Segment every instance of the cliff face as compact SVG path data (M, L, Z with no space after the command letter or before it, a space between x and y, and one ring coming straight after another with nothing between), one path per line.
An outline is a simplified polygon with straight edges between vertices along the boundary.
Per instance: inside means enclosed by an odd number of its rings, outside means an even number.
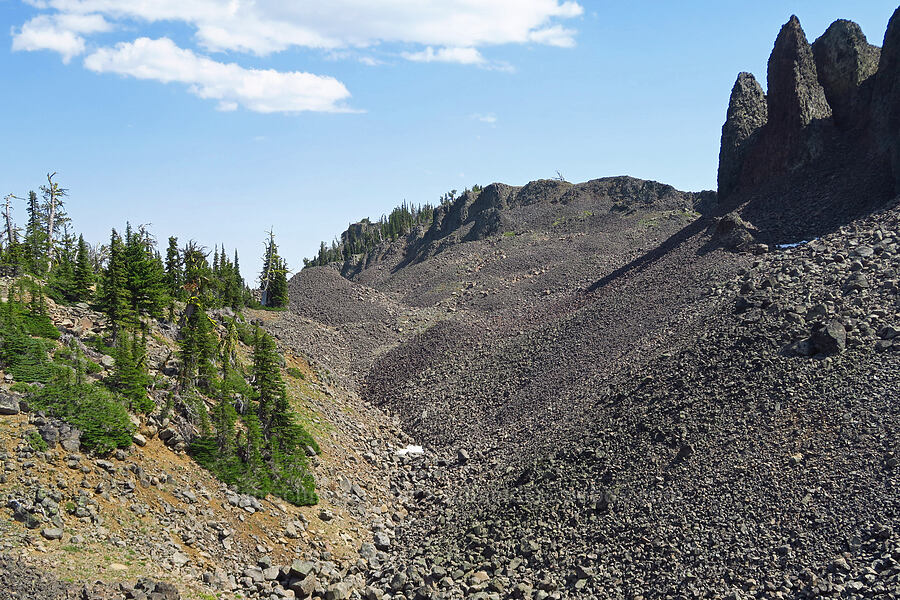
M722 134L719 165L719 200L724 206L742 207L745 216L772 220L774 235L802 235L803 226L789 227L784 221L803 220L810 234L820 233L834 223L870 210L900 192L900 8L888 26L883 49L869 43L857 23L839 20L810 45L797 17L792 16L779 33L768 62L766 95L752 75L741 72L733 89Z

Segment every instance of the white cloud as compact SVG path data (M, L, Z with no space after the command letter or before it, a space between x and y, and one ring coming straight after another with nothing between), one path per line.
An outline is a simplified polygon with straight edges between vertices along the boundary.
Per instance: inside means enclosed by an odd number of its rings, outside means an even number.
M169 38L152 39L144 37L131 42L122 42L111 48L101 48L86 57L84 63L86 68L99 73L112 73L165 83L179 83L188 85L190 92L204 99L218 100L218 109L225 111L235 110L240 106L260 113L313 111L334 112L348 112L341 103L350 97L350 93L342 83L331 77L299 72L280 72L269 69L247 69L233 63L221 63L179 47Z
M51 50L59 53L64 63L68 63L72 58L85 52L85 38L80 34L90 34L109 31L112 27L100 14L57 14L55 15L40 15L31 19L20 28L12 30L12 50L19 51Z
M325 2L286 2L282 0L257 0L250 2L229 0L32 0L31 4L69 14L102 14L111 19L150 22L169 21L186 23L194 27L199 44L210 51L235 50L263 55L293 47L323 48L364 47L385 43L403 43L440 47L477 47L528 42L561 46L574 45L574 32L559 25L557 21L579 17L585 12L579 3L568 0L445 0L425 3L420 0L331 0Z
M472 115L472 119L485 123L492 125L492 126L496 124L497 118L494 113L489 113L485 114L476 114Z
M430 46L419 52L405 52L401 55L408 60L416 62L439 62L456 63L470 65L481 65L485 64L485 59L477 49L469 47L458 47L440 48L436 50Z
M221 63L190 49L179 48L168 38L153 40L143 37L111 47L94 36L113 30L142 32L153 23L183 25L193 32L195 45L206 53L225 52L249 53L261 57L293 48L317 49L371 66L383 64L379 58L397 56L396 45L408 50L400 55L409 60L426 63L453 63L513 72L513 66L484 56L486 47L514 44L537 44L561 47L574 46L576 32L563 24L584 14L582 6L574 0L333 0L322 1L240 0L22 0L43 12L12 31L12 50L50 50L59 53L65 63L86 53L85 66L97 72L113 72L137 78L186 84L197 96L218 100L218 109L228 111L242 106L259 112L336 111L347 110L340 103L351 96L344 85L334 78L306 73L244 68L234 63Z

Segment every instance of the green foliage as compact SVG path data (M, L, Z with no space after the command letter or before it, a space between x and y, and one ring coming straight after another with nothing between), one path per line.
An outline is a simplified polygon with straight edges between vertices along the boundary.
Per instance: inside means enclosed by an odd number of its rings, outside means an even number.
M26 434L26 440L33 450L37 452L44 452L48 450L48 444L40 434L35 429Z
M128 403L129 407L133 412L144 413L152 412L155 407L153 400L148 396L147 390L150 380L146 365L146 334L140 338L135 332L126 332L118 337L116 347L113 355L115 360L113 371L108 384L111 388L119 392Z
M30 383L38 382L47 383L60 373L60 369L49 360L48 352L53 345L49 340L37 339L31 335L41 335L55 339L59 337L59 332L51 324L46 314L34 313L33 310L39 310L40 302L35 302L34 295L28 309L20 302L12 298L15 294L11 292L11 297L4 305L0 315L0 338L3 342L0 346L0 359L16 381Z
M125 248L121 238L114 228L111 233L107 265L101 276L98 306L108 317L112 323L115 330L131 318L131 302L128 295L127 280L127 266L125 262Z
M288 375L296 379L306 380L306 377L302 370L296 367L287 367L286 371Z
M161 318L163 309L169 302L166 290L166 276L161 257L155 251L155 242L146 229L142 227L135 233L128 223L126 230L123 260L126 295L130 302L130 312L137 315L144 314Z
M270 230L263 258L263 265L260 277L260 282L263 293L262 306L269 308L278 308L285 307L288 302L288 286L287 279L288 267L286 262L278 253L278 247L274 240L274 234Z
M344 233L340 242L334 240L329 248L323 240L316 258L304 260L304 267L321 266L334 262L348 260L353 254L364 254L370 252L383 242L396 239L409 234L418 225L429 227L433 222L435 207L428 203L417 206L404 201L400 206L394 208L389 215L383 216L377 223L373 223L368 219L364 219L356 225L351 225ZM440 198L442 203L451 202L455 196L456 189Z
M92 295L92 287L95 281L94 272L90 257L90 250L82 235L80 235L78 241L77 252L74 273L74 293L77 301L87 301Z
M210 392L214 389L216 374L215 362L216 358L217 340L212 321L201 305L199 299L195 297L187 304L183 318L183 323L179 333L180 358L182 363L181 376L181 385L188 388L197 387L204 391Z
M233 320L223 341L221 354L223 373L218 402L212 412L213 431L207 432L192 443L190 450L195 460L224 481L247 493L261 497L271 493L297 505L315 504L318 500L306 455L307 446L318 452L318 445L302 426L295 423L288 401L286 388L280 373L279 357L273 338L259 329L254 332L254 349L251 373L252 389L246 382L233 353L239 329ZM238 413L237 406L244 410Z
M31 406L38 410L43 410L65 421L82 431L81 443L86 450L104 454L118 448L128 448L131 443L131 435L134 428L123 405L117 401L111 392L96 384L72 381L72 379L57 381L32 390L27 397Z

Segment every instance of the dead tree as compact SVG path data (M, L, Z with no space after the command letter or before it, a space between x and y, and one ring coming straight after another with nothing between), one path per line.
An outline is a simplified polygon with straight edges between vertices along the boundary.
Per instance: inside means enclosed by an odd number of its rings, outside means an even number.
M68 195L68 189L61 188L58 183L53 182L53 178L58 172L47 173L48 185L40 187L47 203L47 223L48 257L48 269L52 267L55 252L54 241L54 237L57 215L62 206L62 198Z

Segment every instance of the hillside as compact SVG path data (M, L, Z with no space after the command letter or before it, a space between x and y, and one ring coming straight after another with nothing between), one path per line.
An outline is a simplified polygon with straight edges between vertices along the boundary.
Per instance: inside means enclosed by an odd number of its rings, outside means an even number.
M843 56L857 37L837 35L856 26L841 21L812 46L793 17L777 40L770 63L769 95L758 94L768 116L752 129L738 122L748 78L740 76L725 125L719 195L685 193L655 182L613 177L578 184L539 180L520 188L493 183L436 209L432 226L412 228L409 235L332 265L305 269L291 281L291 312L277 326L283 341L316 357L363 398L400 418L403 429L426 449L395 488L414 516L393 530L398 542L389 567L369 574L384 597L559 598L720 597L891 597L898 594L898 508L895 441L900 414L893 398L900 372L897 332L898 211L887 143L878 112L849 124L837 95L853 74L827 64L827 56ZM883 50L865 48L865 71L852 85L890 90L899 16L893 17ZM817 152L780 159L765 149L785 141ZM746 131L735 170L730 153L735 130ZM793 122L791 107L822 112ZM861 102L878 104L881 91Z
M110 257L94 304L47 300L46 313L28 313L20 279L3 278L4 367L0 396L0 497L7 519L0 522L0 600L29 598L423 600L727 598L896 598L900 596L900 171L898 163L900 9L896 10L881 48L870 44L855 23L839 20L811 44L795 16L781 29L770 56L766 92L748 72L739 74L722 129L718 191L686 192L658 182L619 176L583 181L537 180L520 187L496 183L448 196L439 206L401 207L382 222L359 221L289 281L271 233L263 269L290 297L286 309L255 303L236 266L216 250L212 268L193 241L180 252L173 242L172 294L117 321ZM27 377L36 365L9 357L10 338L64 368L65 374L119 393L122 357L103 354L124 321L142 326L148 383L137 387L146 410L117 396L126 438L120 447L91 453L86 432L32 405L55 381ZM258 414L265 416L263 380L275 390L286 425L262 444ZM240 462L230 486L200 466L198 447ZM277 433L308 432L309 446L289 446L302 470L287 472ZM278 496L277 478L299 486L308 473L316 490L293 504ZM137 264L162 266L162 256L128 229ZM196 346L211 357L192 367L187 349L201 327L209 330ZM44 327L10 331L8 323L24 314ZM267 364L260 357L264 341L277 345ZM42 283L31 282L29 308ZM204 387L202 365L214 372Z

